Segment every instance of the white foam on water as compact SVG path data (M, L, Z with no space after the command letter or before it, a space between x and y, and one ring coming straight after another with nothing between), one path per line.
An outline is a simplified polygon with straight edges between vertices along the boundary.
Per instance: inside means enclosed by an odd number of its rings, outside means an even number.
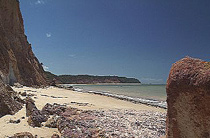
M145 104L148 105L156 107L158 107L162 108L167 109L167 105L166 101L157 100L155 99L139 98L140 97L136 98L120 94L114 94L109 92L111 91L99 91L87 90L76 87L73 86L75 85L69 85L67 84L62 86L65 86L63 87L68 86L72 86L74 87L74 91L86 93L91 93L95 94L102 95L115 98L128 101L135 103Z
M152 99L139 98L135 98L123 95L113 94L106 92L94 91L91 90L87 91L80 91L78 92L90 93L102 95L111 97L123 100L129 101L131 102L144 104L148 105L162 108L167 109L167 104L166 102ZM77 89L76 90L77 92Z

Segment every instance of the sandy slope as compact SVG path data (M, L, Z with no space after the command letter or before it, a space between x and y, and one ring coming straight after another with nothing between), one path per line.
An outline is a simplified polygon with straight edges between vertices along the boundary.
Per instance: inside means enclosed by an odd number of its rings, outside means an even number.
M98 95L86 93L81 93L63 89L52 87L47 88L43 89L29 88L30 87L16 88L14 87L13 89L18 92L22 92L26 91L28 93L35 94L37 98L35 99L36 103L35 101L36 106L40 109L47 103L52 103L66 104L70 106L85 110L114 109L126 109L145 110L149 110L162 112L166 112L166 110L149 106L148 106L141 104L136 104L126 101L116 99L109 97ZM44 127L38 128L34 128L30 127L27 123L27 119L25 113L25 106L24 108L14 115L13 116L9 115L0 118L0 137L12 136L14 133L26 131L30 132L35 135L38 135L38 137L46 137L46 138L50 137L54 133L59 133L57 129L48 128ZM22 121L18 124L14 124L8 123L10 119L14 119L14 120L21 119L21 120ZM21 117L25 117L25 119L22 119L21 118ZM85 103L88 105L83 105Z

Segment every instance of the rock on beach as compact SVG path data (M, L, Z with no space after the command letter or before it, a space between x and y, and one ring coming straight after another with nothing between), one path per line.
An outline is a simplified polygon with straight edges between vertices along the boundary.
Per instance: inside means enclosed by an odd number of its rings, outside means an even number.
M176 62L172 67L167 81L167 102L168 106L167 115L167 126L166 133L167 138L209 138L210 136L210 106L209 108L210 102L210 62L206 62L198 59L187 57Z

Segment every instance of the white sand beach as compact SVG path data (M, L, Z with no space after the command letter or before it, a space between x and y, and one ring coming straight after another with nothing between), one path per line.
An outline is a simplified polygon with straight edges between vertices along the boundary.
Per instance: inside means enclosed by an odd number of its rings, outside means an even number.
M158 108L141 104L137 104L130 102L117 99L105 96L98 95L94 94L75 92L75 91L58 88L54 87L42 88L35 89L37 88L26 87L20 88L13 87L13 89L17 92L25 92L28 94L34 94L33 98L38 109L42 109L46 103L51 103L51 104L55 103L62 104L84 110L120 110L118 109L127 110L133 110L140 111L144 110L149 111L160 112L164 113L167 111L164 109ZM0 137L4 137L11 136L15 133L22 132L27 132L27 131L39 137L47 137L45 138L51 137L53 133L57 133L59 134L58 130L55 128L49 128L42 126L44 127L39 128L35 127L35 128L29 126L27 122L26 112L25 105L19 112L14 115L7 115L1 118L0 119L0 129L1 127ZM17 124L9 123L9 119L15 120L20 119L21 122ZM26 97L21 97L24 98ZM21 118L24 117L23 119Z

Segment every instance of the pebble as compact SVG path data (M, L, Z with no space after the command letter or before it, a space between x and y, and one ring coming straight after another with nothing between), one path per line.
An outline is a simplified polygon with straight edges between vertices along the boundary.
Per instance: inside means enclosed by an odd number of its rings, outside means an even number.
M106 134L107 137L112 137L117 135L117 137L132 137L136 138L140 137L144 138L150 138L159 137L165 135L165 125L166 125L165 121L166 117L166 113L157 112L151 111L146 111L126 110L110 110L104 111L102 110L96 111L97 110L93 111L94 116L98 116L95 119L96 126L98 126L104 130Z

